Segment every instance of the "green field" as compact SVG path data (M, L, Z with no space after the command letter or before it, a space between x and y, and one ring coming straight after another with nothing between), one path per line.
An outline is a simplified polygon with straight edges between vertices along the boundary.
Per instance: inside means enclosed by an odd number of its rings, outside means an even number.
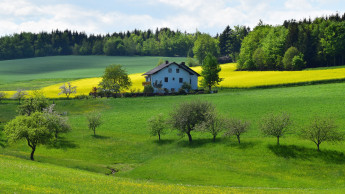
M147 71L153 68L158 62L160 58L166 60L180 62L185 61L185 58L179 57L122 57L116 56L112 57L108 56L55 56L53 57L47 57L23 59L14 60L0 61L0 91L15 90L19 88L23 88L28 90L33 89L38 89L42 87L51 85L63 82L82 78L99 77L103 74L105 67L111 64L119 64L124 65L128 73L138 73Z
M317 192L341 193L345 188L345 144L321 143L321 152L316 152L316 146L310 142L300 139L297 134L299 129L305 127L314 115L330 116L336 120L343 132L345 123L344 96L345 83L268 89L232 90L224 90L217 94L136 98L76 100L56 100L57 108L61 111L67 111L74 131L63 136L60 143L52 147L39 146L35 155L36 162L28 162L30 150L24 142L14 145L8 145L2 136L0 154L5 156L1 163L11 163L12 159L14 168L1 164L0 171L10 174L1 178L0 187L13 191L13 185L28 185L40 189L57 185L64 191L77 191L68 183L60 184L59 180L65 182L71 171L74 179L84 181L99 176L101 180L108 181L116 189L113 181L117 182L118 178L146 184L147 181L160 187L167 187L166 184L175 184L190 185L196 191L201 186L216 186L221 189L238 189L243 192L258 192L262 191L309 192ZM219 112L227 116L249 120L252 124L249 132L241 138L241 145L237 144L235 137L229 139L219 136L216 143L212 142L211 135L192 132L194 142L190 146L186 137L182 138L176 135L177 131L172 131L162 137L162 142L158 142L156 137L150 137L146 128L148 118L161 112L167 115L178 103L197 99L207 100L215 104ZM258 122L265 113L285 111L291 114L293 122L290 133L281 138L281 146L276 146L276 139L262 136L258 128ZM101 126L97 132L97 136L92 136L92 132L87 129L85 114L95 109L101 111L105 124ZM56 184L48 181L46 185L28 182L27 178L16 179L17 176L30 176L30 163L39 173L42 169L42 176L48 173L47 178L56 177ZM7 100L0 104L0 121L4 123L15 116L16 101ZM111 169L119 169L117 174L109 176L104 175L110 173ZM52 168L54 174L49 174L47 169ZM84 191L92 191L91 187L85 187ZM142 192L152 192L143 188ZM78 175L85 172L85 176Z

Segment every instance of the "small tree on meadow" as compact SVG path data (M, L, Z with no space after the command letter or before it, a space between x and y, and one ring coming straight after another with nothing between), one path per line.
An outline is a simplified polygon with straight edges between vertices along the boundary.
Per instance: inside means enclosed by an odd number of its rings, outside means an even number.
M41 112L35 112L29 116L25 115L21 115L10 121L6 124L4 130L10 142L17 142L23 139L27 140L27 145L32 149L30 157L31 160L34 160L34 154L38 145L44 145L50 143L53 134L48 128L46 124L47 120L46 119Z
M205 121L207 113L210 112L214 111L214 106L209 102L196 100L196 101L187 102L183 102L175 108L171 114L170 122L173 128L179 131L179 134L182 135L187 134L189 139L190 144L192 141L191 131L195 130L195 126Z
M219 78L219 73L221 70L221 69L217 60L217 58L210 54L209 55L208 53L203 62L201 76L202 74L203 78L201 82L203 87L208 87L209 89L209 91L211 91L211 87L214 86L218 85L222 80L222 78Z
M152 136L158 136L158 140L160 141L161 139L161 135L165 134L167 125L166 126L166 121L163 114L159 114L156 116L151 117L148 121L148 128Z
M206 132L212 133L211 134L213 138L213 142L217 141L216 140L216 136L225 129L226 129L226 119L214 111L209 111L211 112L207 112L205 116L205 121L204 121L201 123L196 125L196 129L199 131Z
M24 100L21 105L18 106L17 111L20 115L26 115L30 116L33 113L38 111L39 112L43 112L43 110L49 106L48 99L44 97L43 93L39 91L33 91L32 95Z
M317 117L315 117L307 127L301 130L301 137L305 139L309 140L315 143L317 147L317 150L320 151L319 147L321 143L326 141L331 142L343 141L344 139L344 134L336 130L337 127L333 119L329 118Z
M96 128L100 126L102 124L101 115L100 113L92 112L87 115L88 125L89 129L93 131L94 133L94 137L96 134Z
M59 88L61 92L57 95L65 94L67 98L68 99L71 94L73 94L77 93L77 86L72 86L70 82L67 82L67 86L65 82L62 86L59 87Z
M43 114L44 112L43 116L45 117L47 124L46 122L47 127L54 135L56 141L58 138L58 134L62 133L66 133L72 130L69 124L68 123L68 119L67 117L63 117L54 110L55 104L53 104L48 107L49 108L44 109Z
M229 136L235 135L237 138L239 145L240 143L240 138L241 134L245 133L248 129L250 125L249 122L238 119L231 119L227 121L227 128L228 130L224 133L224 137L225 136L231 137Z
M104 74L102 77L102 81L99 84L100 87L106 90L109 90L113 92L118 93L124 89L129 89L129 88L132 84L131 80L124 68L120 65L111 65L107 67L106 68Z
M18 99L20 105L21 100L27 96L28 94L26 90L22 89L18 89L14 95L11 97L14 99Z
M277 143L279 146L279 138L284 135L287 130L288 130L288 126L291 124L290 117L288 114L284 113L279 113L281 114L269 114L265 116L261 119L260 127L263 134L270 136L274 136L277 137Z

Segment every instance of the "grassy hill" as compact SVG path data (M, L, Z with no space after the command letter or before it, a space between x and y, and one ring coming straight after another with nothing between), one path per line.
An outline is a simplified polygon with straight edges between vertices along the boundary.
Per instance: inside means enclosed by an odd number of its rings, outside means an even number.
M6 188L10 191L14 190L14 185L34 185L38 190L53 185L67 191L74 191L73 186L65 181L69 174L67 167L72 169L71 174L75 174L76 180L81 179L85 181L99 177L110 184L124 180L138 182L146 185L147 181L163 186L175 188L176 184L190 185L197 189L201 186L211 186L230 187L239 191L246 192L245 188L260 192L260 188L265 191L306 192L342 192L345 188L345 165L344 144L335 144L321 143L321 152L316 152L316 147L313 143L300 139L297 134L299 129L305 127L314 115L329 116L335 119L343 132L345 123L344 97L343 92L345 88L345 83L270 89L261 90L257 89L247 90L224 90L217 94L136 98L111 99L71 100L56 100L57 108L61 111L67 111L74 131L63 136L59 144L49 147L39 146L36 152L36 162L28 162L30 150L24 142L13 145L8 145L2 136L0 152L3 156L0 162L8 165L0 165L1 172L9 176L2 175L0 187ZM219 112L227 116L245 119L251 122L250 131L241 138L241 145L237 144L235 137L229 139L219 136L216 143L212 142L211 135L192 132L194 142L190 146L186 137L182 138L176 135L176 131L172 131L162 137L162 142L158 142L156 137L150 137L147 130L147 121L151 116L163 113L167 116L172 109L179 103L183 101L192 101L198 99L206 100L215 104ZM261 117L270 112L280 112L285 111L291 114L293 125L290 132L286 136L281 138L281 146L276 146L276 139L262 136L258 128L258 123ZM100 127L95 137L87 128L85 113L96 109L102 113L105 124ZM12 118L15 114L16 101L6 101L0 105L0 121L5 122ZM57 183L29 183L30 167L37 170L42 176L48 180L55 179ZM103 174L110 174L111 169L116 169L120 171L109 177ZM148 191L143 187L139 187L144 192ZM22 178L13 178L23 174ZM12 162L14 167L8 167ZM94 190L106 185L101 185ZM52 169L51 175L48 169Z
M179 62L185 61L185 58L179 57L124 57L116 56L112 57L108 56L55 56L51 57L45 57L24 59L0 61L0 90L16 90L17 88L36 89L56 83L83 78L99 77L103 74L105 67L111 64L119 64L124 65L128 73L140 73L149 70L155 66L160 58L167 60Z

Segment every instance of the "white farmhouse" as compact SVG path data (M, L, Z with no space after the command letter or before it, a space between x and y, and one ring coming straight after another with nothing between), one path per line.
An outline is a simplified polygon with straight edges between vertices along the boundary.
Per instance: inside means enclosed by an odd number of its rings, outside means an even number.
M146 82L143 83L143 85L152 85L155 93L163 91L165 88L172 92L176 92L180 89L184 82L190 84L192 89L194 90L198 89L198 78L199 74L187 66L183 63L179 64L175 62L170 63L167 60L166 62L145 73Z

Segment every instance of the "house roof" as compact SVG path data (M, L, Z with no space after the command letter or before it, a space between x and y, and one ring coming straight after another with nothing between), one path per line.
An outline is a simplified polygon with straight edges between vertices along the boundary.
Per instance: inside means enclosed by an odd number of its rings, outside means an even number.
M184 62L183 62L180 64L179 64L175 62L169 63L170 62L165 62L151 70L143 74L144 75L152 75L159 72L161 70L173 64L177 65L178 66L182 69L183 69L191 74L196 74L194 75L200 76L200 74L199 74L184 64Z

